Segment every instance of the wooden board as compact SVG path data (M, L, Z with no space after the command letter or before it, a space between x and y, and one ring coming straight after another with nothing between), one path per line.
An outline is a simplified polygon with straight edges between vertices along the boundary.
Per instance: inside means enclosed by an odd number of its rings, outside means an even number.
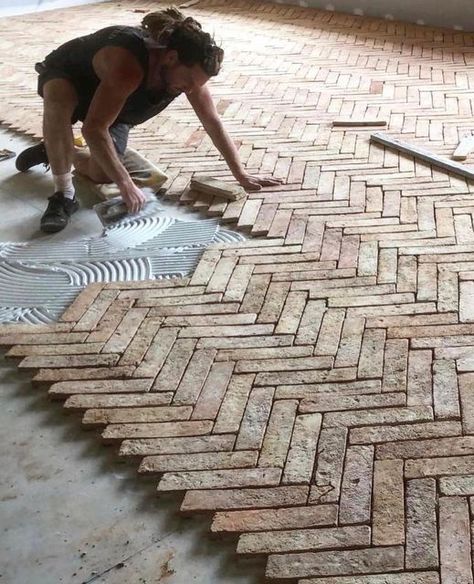
M425 149L399 140L387 134L378 132L373 134L370 137L371 142L377 143L394 149L407 154L424 161L432 165L443 169L447 171L464 177L470 180L474 180L474 170L461 164L438 156Z

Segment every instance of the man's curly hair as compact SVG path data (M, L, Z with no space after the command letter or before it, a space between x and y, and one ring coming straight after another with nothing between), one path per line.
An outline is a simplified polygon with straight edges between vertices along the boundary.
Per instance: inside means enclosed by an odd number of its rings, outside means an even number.
M177 8L172 7L164 10L150 13L143 18L141 26L153 40L165 46L170 50L176 50L181 63L187 66L200 65L208 76L214 76L218 74L223 60L224 52L222 48L216 45L214 38L202 30L201 24L191 17L186 17Z

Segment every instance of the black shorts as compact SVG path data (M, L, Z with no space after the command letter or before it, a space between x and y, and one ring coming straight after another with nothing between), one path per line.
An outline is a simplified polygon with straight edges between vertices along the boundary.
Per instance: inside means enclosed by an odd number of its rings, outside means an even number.
M62 70L53 68L47 67L42 63L36 63L35 70L39 73L38 80L38 94L43 98L43 88L45 83L53 79L65 79L71 82L79 93L75 85L74 79ZM123 122L116 121L109 129L110 134L117 152L121 156L123 156L127 147L130 125ZM71 124L75 124L78 120L83 120L85 116L83 112L85 104L79 103L72 115Z

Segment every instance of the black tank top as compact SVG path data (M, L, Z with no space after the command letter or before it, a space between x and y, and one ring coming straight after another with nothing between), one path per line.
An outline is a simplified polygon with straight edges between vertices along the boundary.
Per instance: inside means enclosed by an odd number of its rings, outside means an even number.
M140 28L125 26L111 26L88 35L76 38L60 46L46 57L43 64L47 70L53 69L63 72L73 83L78 94L79 102L75 112L75 118L83 121L86 117L89 106L100 81L93 68L92 61L95 54L102 48L106 46L119 46L131 51L144 69L144 78L140 86L130 95L115 121L132 125L140 124L156 115L168 106L177 97L164 91L156 93L146 88L146 82L148 70L148 50L145 42L146 32Z

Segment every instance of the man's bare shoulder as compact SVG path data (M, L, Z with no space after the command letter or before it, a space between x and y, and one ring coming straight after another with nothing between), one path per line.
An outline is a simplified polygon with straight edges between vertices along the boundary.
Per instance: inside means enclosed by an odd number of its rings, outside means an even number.
M107 46L100 49L95 55L93 61L94 70L101 81L114 85L127 86L138 86L144 78L145 72L142 66L136 57L132 52L125 48L117 46Z

